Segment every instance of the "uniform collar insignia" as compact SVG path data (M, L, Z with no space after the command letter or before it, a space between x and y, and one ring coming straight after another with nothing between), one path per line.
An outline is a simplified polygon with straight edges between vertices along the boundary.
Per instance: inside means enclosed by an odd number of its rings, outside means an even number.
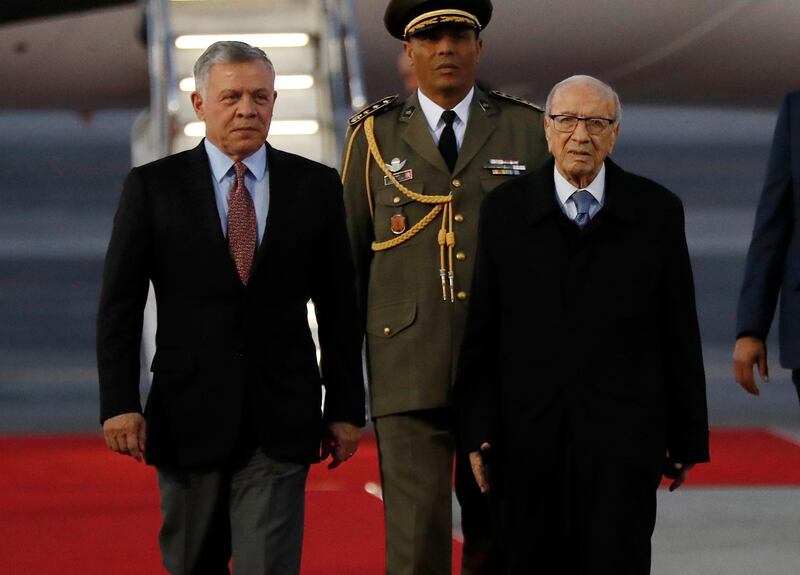
M416 110L416 106L410 105L405 108L400 117L400 121L409 121L414 114Z

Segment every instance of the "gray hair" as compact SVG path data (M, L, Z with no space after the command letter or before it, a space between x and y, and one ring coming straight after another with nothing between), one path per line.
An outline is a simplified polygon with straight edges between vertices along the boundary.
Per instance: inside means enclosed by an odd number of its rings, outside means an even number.
M215 64L221 64L242 63L254 61L261 61L274 73L274 66L263 50L240 41L219 41L210 45L197 60L193 69L193 74L195 81L195 89L201 96L205 96L209 72L211 67Z
M617 123L621 120L621 114L622 112L620 100L618 95L611 86L594 77L586 75L574 75L563 80L554 85L547 97L545 107L545 113L548 118L551 113L552 102L556 93L563 87L569 84L578 83L582 83L591 85L607 96L613 102L615 110L614 118Z

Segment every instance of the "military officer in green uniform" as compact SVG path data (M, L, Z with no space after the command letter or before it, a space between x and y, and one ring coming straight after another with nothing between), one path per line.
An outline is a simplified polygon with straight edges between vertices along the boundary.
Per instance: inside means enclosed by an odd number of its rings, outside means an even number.
M452 384L467 311L476 244L479 207L483 197L503 181L538 168L547 156L541 109L526 101L496 92L485 92L474 85L483 43L478 32L489 23L492 11L491 0L390 0L383 19L390 34L403 41L404 50L417 77L419 89L403 102L394 96L383 99L351 118L342 170L351 239L358 273L359 298L365 327L371 407L378 442L387 540L387 574L451 574L452 517L451 494L456 434L452 409ZM456 465L456 490L462 509L462 526L465 538L462 573L491 573L487 503L479 494L466 459Z

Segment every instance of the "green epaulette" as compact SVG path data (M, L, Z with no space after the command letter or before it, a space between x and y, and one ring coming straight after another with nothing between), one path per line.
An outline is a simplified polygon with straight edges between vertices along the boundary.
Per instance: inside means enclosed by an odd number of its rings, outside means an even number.
M525 99L521 98L505 93L496 90L490 92L490 95L496 98L521 104L534 109L540 112L544 112L543 109L532 102Z
M348 122L351 127L356 125L368 117L377 113L382 110L387 109L398 99L399 95L395 93L395 95L385 97L371 104L359 112L349 118Z

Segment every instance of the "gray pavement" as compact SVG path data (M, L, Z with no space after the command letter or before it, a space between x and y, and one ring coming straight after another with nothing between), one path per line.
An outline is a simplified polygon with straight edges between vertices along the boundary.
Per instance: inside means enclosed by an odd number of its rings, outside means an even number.
M659 516L653 539L653 575L797 575L800 571L800 552L797 547L800 536L800 489L779 488L763 489L682 489L672 493L660 491L658 495Z

